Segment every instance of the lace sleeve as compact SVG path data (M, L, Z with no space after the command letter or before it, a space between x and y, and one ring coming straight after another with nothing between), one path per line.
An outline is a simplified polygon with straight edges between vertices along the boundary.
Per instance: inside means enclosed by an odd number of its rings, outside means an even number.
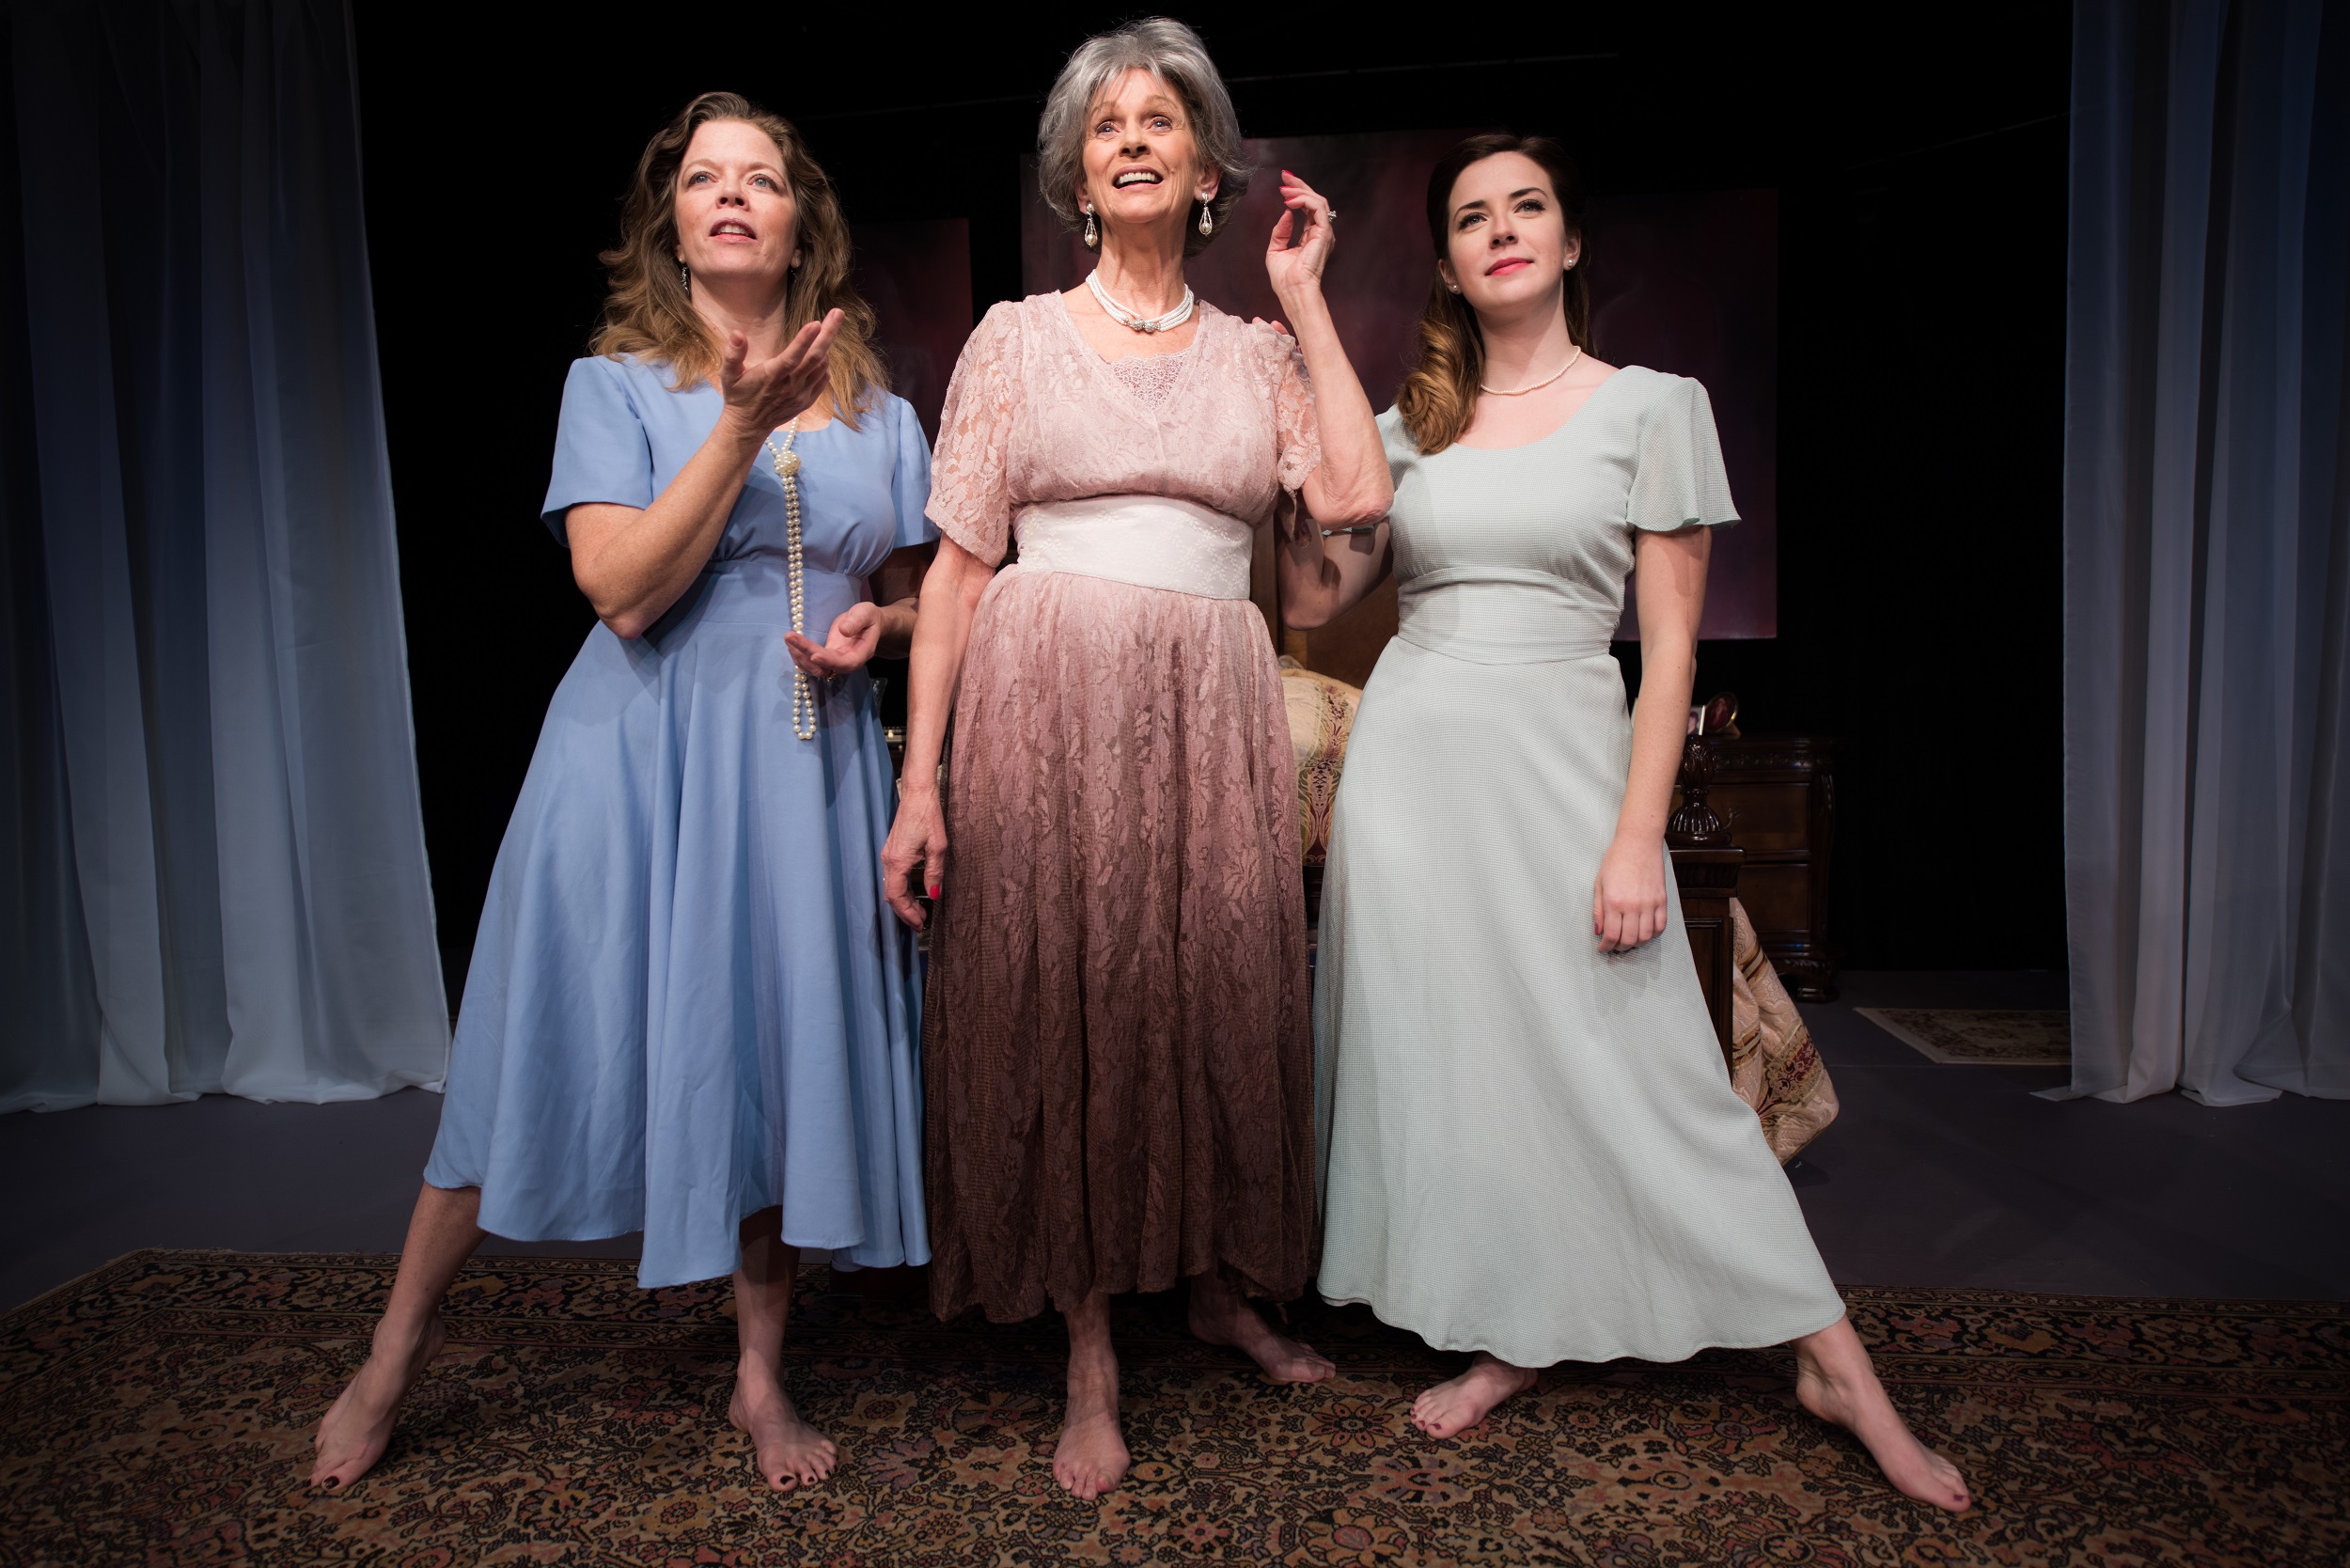
M1018 381L1017 366L1010 362L1019 352L1015 306L1001 302L993 307L964 345L946 395L932 471L927 514L942 534L991 567L1001 560L1006 549L1011 512L1009 481L1009 449Z
M1300 348L1293 338L1285 335L1272 335L1278 357L1274 400L1277 478L1282 488L1294 493L1322 461L1314 393Z

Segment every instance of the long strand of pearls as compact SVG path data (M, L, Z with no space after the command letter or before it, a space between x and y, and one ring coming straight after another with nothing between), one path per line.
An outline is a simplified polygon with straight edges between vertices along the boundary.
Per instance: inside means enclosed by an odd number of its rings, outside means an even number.
M791 631L805 636L803 517L797 476L803 461L793 449L798 425L797 415L782 428L783 441L779 448L772 438L766 441L784 496L786 512L788 584ZM793 664L792 731L802 741L812 741L816 735L818 707L805 670Z

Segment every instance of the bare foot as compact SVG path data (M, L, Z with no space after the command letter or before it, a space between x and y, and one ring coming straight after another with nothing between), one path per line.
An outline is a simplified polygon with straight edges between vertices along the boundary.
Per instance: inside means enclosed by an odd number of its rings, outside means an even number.
M1798 1400L1812 1415L1848 1429L1865 1445L1890 1483L1908 1497L1954 1512L1964 1512L1972 1500L1959 1470L1950 1461L1922 1446L1892 1406L1848 1320L1836 1325L1795 1341Z
M380 1338L373 1342L367 1361L323 1416L314 1435L315 1461L308 1484L332 1489L347 1487L373 1467L386 1448L403 1399L445 1344L446 1331L437 1312L430 1318L420 1338L409 1347L390 1347Z
M1335 1375L1336 1365L1305 1344L1275 1332L1252 1304L1210 1274L1192 1278L1188 1311L1189 1330L1203 1342L1240 1349L1257 1363L1266 1380L1277 1384L1315 1383Z
M1063 1427L1054 1450L1053 1467L1056 1482L1080 1500L1091 1500L1118 1487L1132 1462L1119 1424L1117 1363L1108 1351L1080 1354L1073 1350L1069 1372L1067 1406Z
M819 1482L833 1474L838 1455L835 1443L801 1419L780 1384L739 1371L728 1415L732 1425L752 1436L759 1471L772 1489L781 1491Z
M1434 1437L1449 1437L1480 1424L1491 1410L1511 1396L1533 1388L1538 1380L1538 1372L1510 1364L1480 1351L1465 1372L1423 1392L1415 1402L1410 1418L1415 1425Z

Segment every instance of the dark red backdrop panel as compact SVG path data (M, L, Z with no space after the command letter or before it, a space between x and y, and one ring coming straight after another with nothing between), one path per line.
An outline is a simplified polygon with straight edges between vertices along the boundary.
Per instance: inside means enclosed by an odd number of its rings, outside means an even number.
M968 222L960 218L852 223L854 283L877 313L879 342L889 368L893 390L911 403L933 442L948 382L973 321Z

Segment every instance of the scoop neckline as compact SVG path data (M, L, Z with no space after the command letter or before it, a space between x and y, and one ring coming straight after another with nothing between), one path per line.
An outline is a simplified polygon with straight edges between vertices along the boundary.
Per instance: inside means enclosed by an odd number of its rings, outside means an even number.
M1574 425L1584 415L1605 388L1637 367L1627 365L1618 367L1591 389L1583 403L1571 415L1549 431L1527 441L1501 447L1474 447L1456 440L1452 447L1457 450L1500 453L1527 450L1554 439Z
M1198 325L1190 343L1181 350L1165 354L1122 356L1117 360L1105 359L1085 337L1069 309L1067 294L1057 291L1051 295L1056 314L1074 349L1094 367L1094 370L1119 399L1147 417L1163 423L1192 384L1202 357L1197 354L1217 314L1205 301L1199 301ZM1135 358L1177 361L1178 368L1173 381L1159 403L1147 402L1116 367Z

